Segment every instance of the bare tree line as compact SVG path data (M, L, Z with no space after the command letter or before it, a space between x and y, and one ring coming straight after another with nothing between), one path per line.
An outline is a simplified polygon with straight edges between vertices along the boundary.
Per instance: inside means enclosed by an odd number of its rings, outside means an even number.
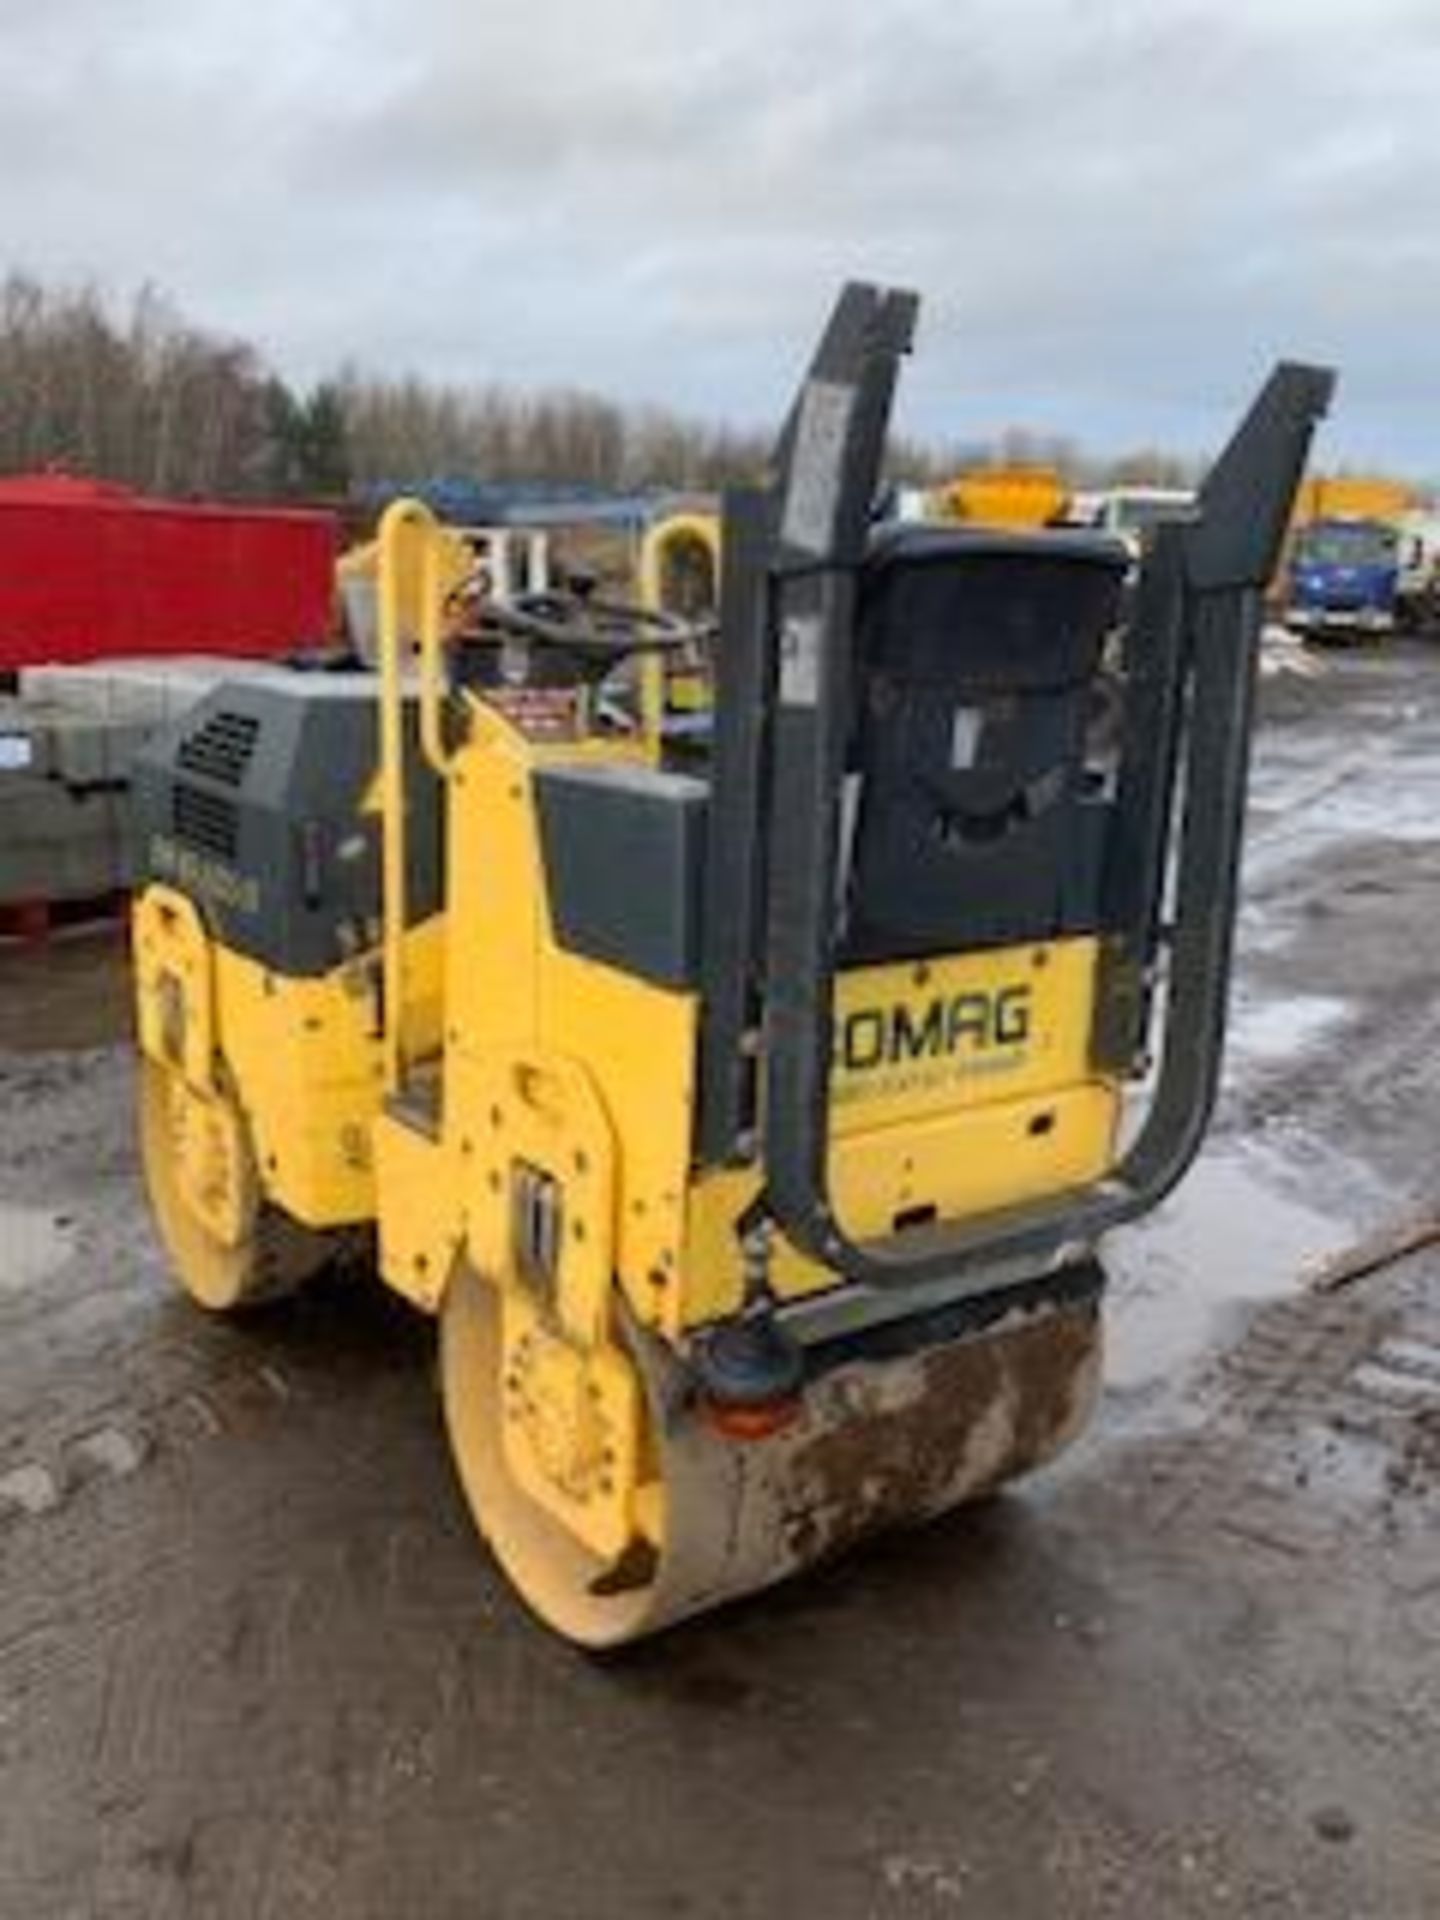
M439 474L462 473L493 481L547 481L626 490L661 485L684 489L703 489L762 473L771 436L693 421L663 409L629 407L577 388L524 393L494 384L466 389L431 384L413 376L397 379L349 370L336 382L354 480L412 482Z
M627 406L578 388L526 392L493 383L462 388L346 367L306 392L296 392L243 340L218 336L191 325L163 295L146 286L123 308L91 286L54 288L17 271L0 283L0 471L17 472L55 465L159 493L242 498L336 497L371 484L458 475L485 481L535 481L629 490L655 486L702 490L762 473L771 434L698 421L664 408ZM893 444L890 464L896 479L924 483L990 461L1057 466L1075 484L1095 485L1107 479L1190 480L1194 464L1148 449L1112 462L1089 459L1069 440L1016 428L990 442L929 446L912 440Z

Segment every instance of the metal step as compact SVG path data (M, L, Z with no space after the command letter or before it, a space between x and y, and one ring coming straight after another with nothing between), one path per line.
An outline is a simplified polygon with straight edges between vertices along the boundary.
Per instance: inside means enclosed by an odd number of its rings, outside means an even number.
M408 1070L404 1087L385 1101L385 1110L389 1117L437 1143L441 1135L443 1116L443 1065L439 1057L412 1065Z

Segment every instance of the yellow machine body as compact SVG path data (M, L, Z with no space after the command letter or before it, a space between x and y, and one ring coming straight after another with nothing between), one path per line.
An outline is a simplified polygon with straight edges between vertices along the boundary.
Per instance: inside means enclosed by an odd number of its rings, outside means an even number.
M287 974L214 933L260 906L258 877L157 840L157 874L134 913L146 1165L157 1219L185 1285L208 1308L240 1308L302 1280L341 1244L369 1234L381 1279L441 1322L445 1416L469 1501L507 1572L543 1619L580 1643L615 1644L769 1583L876 1527L942 1510L1037 1465L1084 1424L1099 1376L1097 1309L1024 1314L973 1336L926 1334L911 1355L839 1358L807 1386L794 1414L736 1437L731 1412L712 1426L686 1382L687 1357L715 1326L743 1320L756 1282L742 1220L761 1194L758 1166L696 1164L702 995L567 946L554 909L538 790L549 769L659 780L659 702L641 698L631 732L536 730L496 692L447 683L444 661L454 548L414 503L400 503L381 524L376 603L380 649L375 761L357 805L377 830L383 912L336 967ZM1091 1060L1101 953L1088 935L843 968L835 977L827 1185L837 1220L858 1243L1012 1210L1093 1185L1116 1157L1119 1074ZM844 1276L780 1236L764 1250L766 1297L778 1308L809 1309L850 1289ZM415 898L411 772L421 765L444 807L444 863L436 911ZM615 889L652 885L646 872L615 872Z
M444 786L447 846L443 912L407 930L392 909L380 944L318 978L288 978L214 941L181 883L149 887L134 914L141 1046L163 1115L146 1126L172 1164L151 1171L160 1219L186 1218L168 1238L192 1291L207 1304L243 1304L264 1279L259 1255L234 1263L273 1214L317 1234L374 1223L380 1275L417 1307L446 1315L447 1412L463 1479L510 1572L545 1618L582 1641L623 1639L780 1575L813 1554L778 1535L790 1469L757 1476L796 1443L783 1434L751 1447L661 1443L653 1358L743 1304L745 1275L734 1223L758 1190L755 1170L695 1172L693 1152L699 997L565 950L551 921L534 777L551 762L646 766L655 755L647 735L556 744L534 741L472 693L453 748L422 710L420 740ZM870 1237L914 1220L986 1213L1093 1182L1113 1157L1119 1090L1086 1057L1099 968L1096 942L1079 939L847 970L837 981L831 1193L849 1232ZM392 714L371 802L385 820L391 909L405 898L398 708L401 608L382 586L381 611L393 640L383 664ZM835 1273L781 1243L770 1279L782 1303L835 1288ZM943 1505L1016 1469L1014 1435L953 1482L912 1496ZM1094 1356L1086 1347L1067 1358L1066 1394L1036 1453L1058 1444L1079 1415ZM846 1531L910 1500L905 1470L873 1476ZM425 523L410 509L389 532L411 582L423 574ZM833 1382L811 1400L842 1425L864 1401ZM417 632L421 680L438 666L438 619ZM611 1595L595 1571L636 1566ZM880 1369L883 1394L903 1405L906 1394ZM528 1208L545 1216L526 1233L516 1226Z
M326 1231L371 1222L376 1212L372 1133L381 1105L381 1049L377 1021L378 967L369 955L318 979L286 978L210 939L191 900L171 887L152 884L138 897L134 911L134 960L141 1051L200 1101L238 1105L266 1196L304 1226ZM417 1028L438 1047L441 1024L443 923L434 918L409 936Z
M479 706L452 773L448 926L465 931L450 949L442 1110L420 1136L404 1115L381 1120L379 1212L386 1277L421 1304L435 1305L453 1260L463 1256L487 1272L505 1257L516 1159L551 1176L586 1227L580 1254L598 1288L615 1278L636 1317L673 1337L738 1306L742 1277L732 1221L754 1193L755 1173L691 1174L698 999L565 951L550 926L530 772L547 755ZM862 1236L892 1230L897 1217L928 1209L945 1218L1014 1204L1096 1179L1112 1154L1118 1092L1085 1058L1096 979L1096 943L1082 940L852 971L840 977L832 1187L841 1216ZM827 1271L782 1248L774 1269L778 1291L791 1296L834 1283ZM586 1143L576 1133L580 1108L593 1110ZM577 1152L588 1156L583 1182L572 1171Z
M850 283L832 309L761 481L726 491L722 619L677 621L664 605L666 560L684 543L719 561L721 525L687 515L651 529L637 608L577 576L512 596L417 501L396 501L341 579L374 638L375 672L251 676L217 688L136 761L132 793L150 878L134 907L141 1141L154 1218L182 1285L208 1310L249 1309L332 1265L366 1270L437 1321L445 1424L464 1494L498 1563L544 1623L583 1646L612 1647L768 1586L879 1530L942 1514L1042 1465L1082 1430L1099 1392L1103 1236L1163 1200L1198 1150L1218 1084L1261 604L1331 374L1292 362L1277 367L1206 476L1192 516L1147 547L1124 635L1127 548L1099 532L1049 532L1065 493L1048 469L962 474L942 507L966 526L877 524L892 396L917 309L908 290ZM712 728L678 727L664 667L716 664ZM1119 1127L1123 1083L1150 1071L1154 1088L1132 1126ZM1100 695L1117 651L1124 681L1118 728Z

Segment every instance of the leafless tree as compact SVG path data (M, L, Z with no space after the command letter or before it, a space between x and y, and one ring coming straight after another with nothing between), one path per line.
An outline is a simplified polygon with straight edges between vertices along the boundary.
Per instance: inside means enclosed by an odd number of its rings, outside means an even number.
M0 467L13 471L54 464L166 493L244 493L268 492L271 481L270 421L264 403L267 373L253 349L241 341L214 338L188 325L153 288L143 288L123 314L114 313L93 286L53 289L14 272L0 286Z

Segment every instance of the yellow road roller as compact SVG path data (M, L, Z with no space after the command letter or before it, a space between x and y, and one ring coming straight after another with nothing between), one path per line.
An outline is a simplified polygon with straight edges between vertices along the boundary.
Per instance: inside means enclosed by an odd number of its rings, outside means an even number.
M1105 1232L1153 1207L1184 1173L1206 1129L1220 1062L1262 599L1331 376L1281 364L1214 465L1189 522L1157 528L1129 620L1116 632L1127 553L1094 533L877 524L888 416L918 307L910 293L857 283L842 291L779 435L765 483L727 494L711 743L677 771L650 727L636 662L692 643L684 623L573 583L456 613L443 536L420 505L395 503L382 523L378 671L267 674L218 688L142 759L135 782L148 876L133 914L144 1162L157 1225L184 1288L206 1309L244 1312L356 1253L438 1325L445 1423L466 1497L499 1564L539 1617L579 1644L612 1646L769 1585L880 1529L938 1514L1034 1469L1080 1432L1098 1391ZM1119 659L1120 715L1097 727L1097 689Z

